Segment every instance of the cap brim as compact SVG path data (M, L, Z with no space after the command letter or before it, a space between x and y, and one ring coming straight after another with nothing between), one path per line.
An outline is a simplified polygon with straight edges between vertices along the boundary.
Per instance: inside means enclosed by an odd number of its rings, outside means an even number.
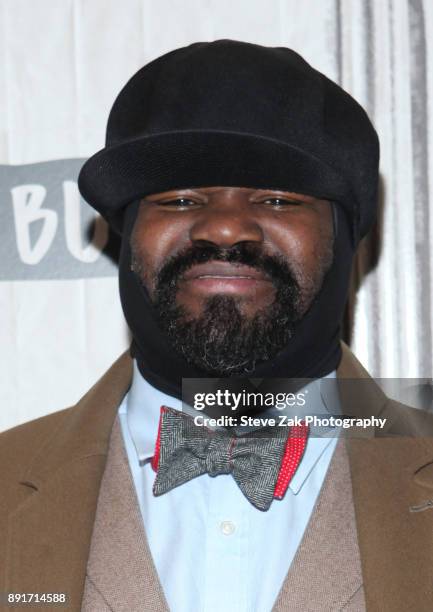
M349 188L342 176L324 161L297 147L272 139L245 133L194 130L162 133L150 135L103 149L91 157L82 167L78 181L80 192L87 202L99 212L117 231L121 231L123 210L129 203L147 195L174 189L213 186L232 186L282 190L296 192L332 200L343 201L348 197Z

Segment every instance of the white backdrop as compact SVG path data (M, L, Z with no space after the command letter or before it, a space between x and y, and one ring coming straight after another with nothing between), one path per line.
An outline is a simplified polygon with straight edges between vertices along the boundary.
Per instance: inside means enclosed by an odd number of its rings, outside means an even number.
M432 118L428 101L433 99L433 3L429 0L138 0L0 0L0 165L0 218L2 275L0 279L0 430L74 403L128 345L128 338L118 299L115 269L105 255L86 250L81 237L67 225L76 213L73 184L68 206L54 194L50 196L59 213L52 225L54 246L37 264L24 261L16 221L17 202L12 199L10 184L34 184L39 171L49 183L53 165L21 168L23 164L88 157L103 146L106 118L115 96L127 80L140 66L166 51L199 40L231 38L269 45L292 47L323 73L340 83L364 105L380 133L382 151L383 212L380 225L380 254L378 266L365 277L353 309L355 316L352 345L359 358L375 376L432 376L432 269L430 251L433 240L433 222L429 207L432 173ZM375 258L376 237L365 244L357 268L356 284ZM23 197L22 210L31 199Z

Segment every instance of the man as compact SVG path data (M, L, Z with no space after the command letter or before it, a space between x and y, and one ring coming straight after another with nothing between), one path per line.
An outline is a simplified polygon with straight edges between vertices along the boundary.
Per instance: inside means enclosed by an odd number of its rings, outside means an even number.
M340 328L353 256L359 241L371 227L377 206L378 139L364 111L351 97L287 48L274 49L232 41L193 44L160 57L139 71L119 94L108 120L106 147L84 164L79 181L82 194L122 236L119 274L122 305L133 336L131 356L124 354L76 406L5 432L0 439L2 497L0 502L1 590L13 599L18 593L58 594L72 610L331 610L430 610L433 604L433 548L430 536L432 527L433 443L417 436L430 423L387 399L340 340ZM330 388L345 415L378 415L388 420L385 431L367 430L356 439L316 438L302 424L286 433L252 430L246 436L220 427L200 434L190 415L181 413L182 378L312 379L310 407L317 413L336 409L325 391ZM361 381L355 392L346 379Z

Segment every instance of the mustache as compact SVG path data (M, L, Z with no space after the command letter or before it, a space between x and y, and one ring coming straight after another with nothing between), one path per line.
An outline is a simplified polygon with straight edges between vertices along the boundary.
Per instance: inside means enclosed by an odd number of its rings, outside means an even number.
M215 261L242 264L252 267L264 272L277 287L294 287L299 288L299 284L289 264L283 257L264 253L261 247L247 243L240 243L229 248L222 248L215 245L207 245L201 246L193 245L171 257L162 267L156 276L156 286L161 287L169 285L173 287L185 272L195 265Z

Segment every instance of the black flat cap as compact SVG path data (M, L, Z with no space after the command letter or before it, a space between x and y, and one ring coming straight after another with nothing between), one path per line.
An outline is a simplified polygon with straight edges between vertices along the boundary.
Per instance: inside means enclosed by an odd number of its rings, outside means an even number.
M94 155L84 164L79 176L79 187L82 195L116 230L121 232L124 207L131 202L149 194L178 188L216 186L239 186L293 191L340 202L352 219L356 240L365 235L374 219L377 203L379 147L377 135L364 110L350 95L307 63L295 52L286 48L274 48L228 40L196 43L163 55L142 68L129 80L116 99L108 119L105 148Z

